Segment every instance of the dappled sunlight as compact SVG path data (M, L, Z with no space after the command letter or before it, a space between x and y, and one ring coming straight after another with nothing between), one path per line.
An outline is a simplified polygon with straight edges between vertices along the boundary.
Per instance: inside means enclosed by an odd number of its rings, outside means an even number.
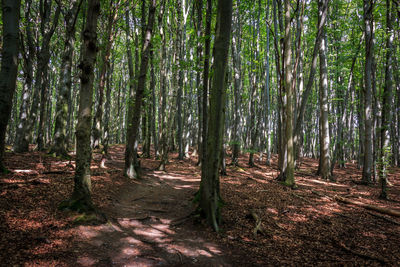
M96 230L91 228L92 227L84 226L79 226L78 229L80 233L83 238L91 239L97 237L99 235L99 231Z

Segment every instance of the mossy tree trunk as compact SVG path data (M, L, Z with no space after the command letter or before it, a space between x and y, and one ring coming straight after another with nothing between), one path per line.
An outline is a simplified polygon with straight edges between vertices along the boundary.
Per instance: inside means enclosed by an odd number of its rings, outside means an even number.
M79 211L86 211L92 209L91 192L91 179L90 166L92 156L90 142L92 117L93 95L93 90L94 70L97 52L97 24L100 11L100 0L89 0L88 5L85 28L82 33L82 44L81 51L82 59L79 66L81 70L81 81L78 116L78 122L76 128L76 170L74 180L74 190L72 194L70 207Z
M65 11L63 11L66 30L65 35L64 50L62 56L62 60L60 68L59 88L59 92L57 100L55 117L54 140L50 152L62 156L68 156L67 145L66 127L72 84L72 79L71 75L72 71L72 64L74 48L76 23L77 18L82 1L74 0L70 4L71 6L67 7Z
M386 35L387 33L386 42L386 57L385 78L385 82L383 94L382 117L382 123L380 131L380 136L381 140L380 147L380 167L379 172L381 187L381 192L380 197L384 199L388 199L387 192L387 168L389 164L390 148L390 138L389 134L391 119L392 121L391 110L392 97L393 77L393 43L392 13L392 5L390 0L386 0Z
M221 220L220 207L219 172L219 168L222 145L223 141L224 125L224 120L226 87L225 75L227 67L227 61L229 49L232 17L232 0L219 0L217 10L217 24L215 41L214 72L212 81L212 85L210 93L210 115L208 124L206 154L204 155L202 165L202 173L200 191L200 209L209 224L213 227L215 231L219 231L219 224Z

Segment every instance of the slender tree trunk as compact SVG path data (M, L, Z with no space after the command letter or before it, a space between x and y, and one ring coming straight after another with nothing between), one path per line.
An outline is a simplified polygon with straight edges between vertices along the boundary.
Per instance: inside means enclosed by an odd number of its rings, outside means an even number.
M365 46L365 60L365 75L364 73L365 85L364 111L365 121L364 144L363 169L362 181L367 184L371 182L371 178L373 169L373 128L372 107L373 87L372 89L373 65L373 52L374 48L373 41L373 0L364 0L364 12L365 34L365 39L366 43Z
M2 36L1 66L0 71L0 173L4 173L6 169L4 165L5 139L7 125L11 114L14 92L15 92L18 66L19 40L19 28L20 8L21 0L1 0L2 10L2 19L3 23Z
M203 112L202 117L203 121L202 130L202 150L201 154L202 158L198 158L202 163L205 158L205 152L207 145L207 134L208 128L207 130L208 114L208 94L209 76L210 52L211 32L211 28L212 6L212 0L207 0L206 23L205 34L204 32L205 40L204 65L203 70L203 85L202 104L203 102L202 109Z
M233 134L232 141L233 139L232 160L232 165L237 166L239 165L240 141L239 127L240 125L240 111L241 89L241 70L240 47L241 43L240 40L241 36L240 23L240 16L239 7L236 7L236 9L233 26L232 43L231 51L232 55L233 72L234 80L234 110Z
M74 179L74 190L70 199L66 205L70 208L82 212L94 210L91 198L91 176L90 169L92 154L90 143L92 117L93 95L93 88L94 72L97 50L97 23L100 12L100 0L88 0L88 6L85 27L82 33L81 62L79 66L81 70L81 82L79 102L78 121L76 128L76 169Z
M202 171L199 206L209 224L218 232L221 219L220 202L221 200L219 186L219 166L223 139L224 125L225 99L226 90L225 85L225 77L230 40L232 16L232 0L219 0L217 8L217 25L215 41L214 72L212 83L210 99L210 114L209 125L207 133L207 143L206 154L203 154Z
M29 151L29 134L27 130L29 119L28 121L29 113L28 115L29 109L30 99L32 94L33 68L33 61L35 57L35 47L33 39L31 23L30 14L31 7L32 1L28 0L29 1L25 1L26 7L25 13L26 23L25 29L26 35L27 48L23 50L24 70L24 76L25 80L22 94L22 98L20 107L19 112L19 117L16 132L16 138L13 147L14 152L20 153ZM22 44L21 47L24 48L23 40L21 40Z
M198 163L202 162L201 161L202 154L202 129L203 121L202 114L203 116L202 105L202 91L200 87L201 85L201 70L200 65L201 67L202 47L202 43L201 41L202 33L203 7L203 0L196 0L195 2L197 14L196 28L197 32L196 60L196 65L199 67L196 71L196 85L197 93L198 115L198 138L197 142L198 158Z
M138 172L138 164L135 163L136 156L133 149L137 138L138 131L143 98L144 94L149 58L150 54L151 42L156 6L156 0L151 0L149 9L148 22L146 26L143 30L145 30L145 34L143 36L143 47L141 59L140 70L136 78L137 80L137 86L135 96L135 100L133 104L129 107L133 109L132 120L128 122L132 124L132 128L129 136L127 136L127 142L125 156L125 175L130 178L137 178Z
M52 24L49 30L47 25L43 23L42 26L43 28L42 33L43 37L42 46L39 53L38 62L37 72L40 72L39 79L35 82L38 82L36 89L40 91L40 108L37 140L38 150L44 150L45 146L44 139L44 132L45 128L44 125L47 120L47 105L49 104L47 100L48 90L48 75L50 55L50 42L53 35L58 25L60 12L62 11L58 5L54 15ZM51 9L51 2L48 2L44 5L47 5L48 9L43 16L48 17L44 21L49 20ZM35 115L35 118L30 119L36 122L37 118Z
M328 104L328 79L327 66L326 49L326 39L325 26L321 28L322 33L319 51L320 63L320 87L319 85L320 122L320 167L319 167L321 178L327 180L331 178L330 165L330 145L329 126L328 115L329 111ZM323 14L323 10L327 9L328 0L319 0L318 3L319 14Z
M266 165L270 167L270 139L269 128L270 122L269 124L270 116L270 72L269 53L270 37L269 39L270 29L268 23L267 22L266 37L266 55L265 68L266 72L265 81L265 98L266 102L265 121L266 143ZM269 0L268 0L267 5L265 20L268 21L269 14L270 4Z
M285 25L284 48L284 86L286 98L285 109L286 121L285 130L285 141L287 150L286 154L287 156L287 162L285 182L286 185L293 187L295 186L294 173L294 161L293 138L293 90L292 81L293 83L291 64L291 47L290 14L290 0L285 0L284 10L285 14Z
M394 51L393 46L393 39L392 16L392 9L391 0L386 0L386 55L385 78L385 82L383 94L382 115L382 124L380 130L380 135L381 141L380 146L379 175L381 186L381 192L380 197L384 199L388 199L387 190L387 168L389 164L390 148L390 140L389 133L391 121L392 88L393 86L393 55Z
M320 19L318 23L318 28L314 45L312 58L310 70L306 87L302 95L301 102L297 114L296 122L294 132L294 146L298 149L299 140L305 111L308 99L312 91L312 87L314 82L314 78L316 71L317 65L318 53L320 45L322 38L322 29L326 23L327 17L327 6L324 6L322 10L321 9Z
M108 70L110 66L110 61L111 49L113 44L114 38L114 29L117 16L117 8L113 6L114 4L114 0L111 0L110 4L105 36L104 45L100 62L100 72L98 88L98 96L99 94L97 105L95 109L95 113L93 118L92 133L92 148L99 148L101 142L102 132L103 104L104 102L104 89L106 85L106 75Z
M69 106L72 84L72 79L71 75L72 71L72 66L74 47L76 26L76 21L82 1L74 0L71 2L72 8L66 10L64 14L65 27L66 27L64 47L60 69L59 90L56 107L54 137L54 141L50 153L54 153L61 156L68 156L66 130L67 118L69 111L70 113Z

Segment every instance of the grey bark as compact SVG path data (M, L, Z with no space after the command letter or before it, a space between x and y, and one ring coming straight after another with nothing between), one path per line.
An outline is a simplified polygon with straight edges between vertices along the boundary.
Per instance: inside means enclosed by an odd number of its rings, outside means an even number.
M381 141L380 146L379 175L381 187L381 192L380 197L384 199L388 199L387 188L387 168L389 164L390 146L390 138L389 133L391 121L391 108L392 98L393 76L393 55L394 51L393 46L393 40L392 15L392 9L391 0L386 0L386 55L385 78L385 82L383 94L382 113L382 122L380 131L380 135Z
M328 115L329 111L328 104L328 95L329 91L328 86L328 81L327 60L326 55L327 51L326 44L326 37L325 26L323 26L321 30L322 35L319 49L320 67L320 84L319 88L320 120L320 164L319 168L321 177L326 180L331 178L330 165L331 161L330 156L330 145L329 126ZM322 15L324 9L327 9L328 2L329 1L325 0L318 1L318 6L319 14Z
M136 78L137 80L137 86L135 94L135 99L133 104L128 108L132 109L132 117L130 123L132 124L132 128L129 136L127 136L127 142L125 156L125 175L130 178L138 178L138 164L135 162L136 156L134 152L134 145L137 140L137 136L139 127L140 116L145 87L149 58L150 54L151 42L156 6L156 0L151 0L149 8L149 12L147 25L144 29L142 53L140 66L140 70Z
M76 27L75 27L77 18L82 0L73 0L67 8L63 12L66 31L65 30L64 49L60 68L59 89L56 107L54 137L53 145L50 152L62 156L68 156L67 144L66 127L68 113L70 113L69 106L72 84L72 79L71 75L72 71L72 65L74 50L75 35Z
M28 127L29 106L32 93L33 69L33 61L35 57L35 48L32 31L30 9L31 11L31 0L27 0L29 1L25 1L26 7L25 15L26 21L25 29L26 37L26 50L25 48L23 52L24 70L24 76L25 80L22 94L22 98L19 113L19 117L16 132L16 138L13 147L14 152L20 153L23 152L27 152L29 149L29 133L26 128ZM21 48L25 47L23 43Z
M373 90L372 86L373 70L373 53L374 48L373 41L373 0L364 0L364 4L365 42L365 71L364 76L365 82L364 111L365 132L364 130L364 147L363 166L362 181L367 184L371 182L371 178L373 169L373 129L372 104Z
M90 143L92 117L93 95L93 90L94 70L97 52L97 27L98 17L100 13L100 0L89 0L84 31L82 33L81 62L79 66L81 70L81 81L79 102L78 121L76 128L76 169L74 179L74 189L69 204L70 208L82 211L92 210L93 206L91 198L91 174L90 169L92 154Z
M5 138L7 125L10 118L14 94L16 86L17 73L18 69L19 37L20 0L1 0L2 10L2 18L3 22L2 39L3 42L1 56L0 81L0 174L6 171L4 164Z

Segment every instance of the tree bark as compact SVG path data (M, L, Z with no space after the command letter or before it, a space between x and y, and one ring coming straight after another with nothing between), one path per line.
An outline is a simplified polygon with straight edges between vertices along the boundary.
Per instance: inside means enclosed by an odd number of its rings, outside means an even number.
M372 170L373 166L373 132L372 103L373 87L372 89L373 65L373 55L374 51L373 36L373 0L364 0L364 12L365 34L365 71L364 75L365 83L364 108L364 120L365 124L364 139L364 149L363 164L362 181L367 184L371 182Z
M81 70L81 82L79 103L78 120L76 128L76 169L74 179L74 189L69 204L70 208L80 211L89 211L93 209L91 197L91 174L90 169L92 154L90 143L91 131L93 96L93 90L94 70L97 52L97 27L98 17L100 13L100 0L88 0L88 6L85 27L82 33L82 44L81 51L82 59L79 67Z
M69 109L69 105L72 83L72 78L71 76L75 37L76 23L77 18L82 1L74 0L72 2L71 0L72 8L68 6L64 12L64 18L66 30L65 34L64 49L61 63L59 85L59 90L56 107L54 137L53 145L50 152L60 156L67 156L68 154L67 145L66 126Z
M30 13L32 1L25 1L26 7L25 15L26 21L26 25L25 27L27 47L23 52L24 68L24 76L25 80L22 94L22 98L19 113L19 118L16 131L16 138L13 147L14 152L20 153L29 151L29 139L30 135L27 130L29 119L29 109L30 99L32 94L33 68L33 61L35 57L35 48L32 31ZM22 43L22 48L26 47Z
M389 158L391 150L390 143L390 138L389 133L391 121L392 88L393 86L393 56L394 52L393 45L392 10L391 0L386 0L386 55L385 78L385 82L383 94L382 113L382 122L380 130L380 137L381 139L380 146L379 175L381 187L381 192L380 197L384 199L388 199L387 190L387 168L389 164Z
M285 182L286 185L293 187L295 186L294 173L294 161L293 138L293 89L292 81L293 83L291 60L291 27L290 22L291 18L290 13L290 0L285 0L284 6L285 18L285 24L284 47L284 86L286 98L285 109L285 113L286 117L285 122L285 137L287 162Z
M330 147L329 124L328 115L329 111L328 104L328 75L327 71L326 44L326 37L325 26L323 26L321 30L321 40L319 49L320 65L320 84L319 88L320 120L320 166L319 168L321 177L326 180L331 178L330 165ZM328 1L326 0L319 0L318 3L319 14L322 16L323 10L327 9ZM318 20L321 20L320 16Z
M140 66L140 70L136 78L137 80L137 86L135 96L135 100L133 104L128 108L132 109L132 120L128 122L132 124L132 128L129 136L127 136L127 142L125 156L125 175L132 179L138 177L138 164L135 163L136 156L134 152L134 147L137 137L138 131L143 97L145 88L146 78L150 53L152 33L155 15L156 5L156 0L151 0L149 10L148 20L143 37L143 47Z
M206 23L205 34L204 32L205 40L204 65L203 70L203 74L202 109L203 112L202 117L203 121L202 130L202 146L201 159L199 158L200 161L203 162L205 156L205 152L207 145L207 135L208 127L207 129L208 113L208 96L209 74L210 55L211 29L212 5L212 0L207 0Z
M226 89L225 86L225 78L231 31L232 13L232 0L219 0L217 10L217 26L215 39L214 70L210 95L210 114L209 125L207 133L207 147L206 152L203 156L201 185L200 190L200 201L199 206L208 223L218 232L221 219L220 207L219 172L219 168L222 145L223 137L225 102Z
M14 92L15 92L18 66L19 40L19 30L20 8L21 0L1 0L2 10L2 18L3 22L2 39L3 43L1 57L0 80L0 173L4 173L6 169L4 165L5 139L7 125L11 114Z

